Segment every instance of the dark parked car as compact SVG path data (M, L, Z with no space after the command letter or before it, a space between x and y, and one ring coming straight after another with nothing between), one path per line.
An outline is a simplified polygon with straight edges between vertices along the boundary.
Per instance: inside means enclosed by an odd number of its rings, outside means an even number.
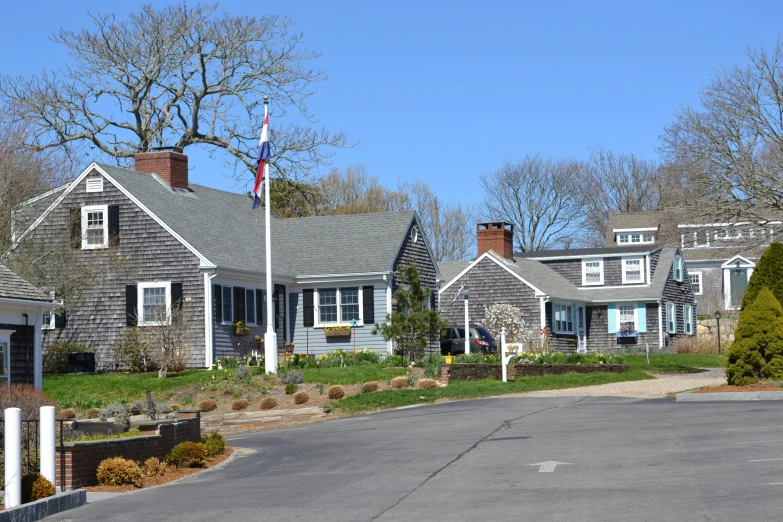
M465 353L465 330L464 326L452 325L445 329L441 337L441 355L456 355ZM490 334L485 328L478 326L470 326L469 331L470 352L486 354L491 353L497 353L497 349L495 341Z

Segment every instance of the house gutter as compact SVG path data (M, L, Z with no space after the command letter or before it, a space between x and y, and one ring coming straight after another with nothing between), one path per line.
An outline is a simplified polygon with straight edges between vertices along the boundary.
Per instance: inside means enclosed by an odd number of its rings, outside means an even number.
M49 301L42 301L22 299L10 298L0 298L0 304L4 304L19 305L35 309L39 308L47 310L52 310L61 307L63 304Z

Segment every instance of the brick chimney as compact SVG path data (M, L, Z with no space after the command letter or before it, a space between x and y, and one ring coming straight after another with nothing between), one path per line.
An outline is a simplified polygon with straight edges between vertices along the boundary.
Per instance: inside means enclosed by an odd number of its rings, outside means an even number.
M497 254L508 260L513 260L513 224L502 222L493 222L491 223L477 223L477 232L478 254L479 257L491 249Z
M155 173L167 184L173 188L188 189L188 157L181 153L169 150L152 152L138 153L134 156L135 164L135 171L150 174Z

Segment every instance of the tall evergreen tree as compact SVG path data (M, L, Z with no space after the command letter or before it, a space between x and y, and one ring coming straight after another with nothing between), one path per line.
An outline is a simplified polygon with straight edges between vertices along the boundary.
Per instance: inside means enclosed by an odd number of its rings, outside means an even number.
M729 352L726 374L729 384L738 385L752 384L763 378L779 380L783 378L783 307L768 288L762 288L756 299L741 312L735 332L735 339Z
M758 262L748 283L744 296L741 309L743 310L756 300L762 288L768 288L779 302L783 302L783 244L779 242L773 242L762 255Z

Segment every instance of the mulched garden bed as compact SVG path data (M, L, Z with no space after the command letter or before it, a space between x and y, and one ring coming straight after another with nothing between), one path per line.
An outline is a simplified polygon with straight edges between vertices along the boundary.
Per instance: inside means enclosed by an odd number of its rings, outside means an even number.
M228 459L233 452L232 448L226 448L223 454L208 459L204 468L182 468L179 470L173 467L168 468L163 476L144 478L143 488L151 487L169 483L182 478L210 468ZM125 486L91 486L84 488L89 492L127 492L137 490L134 486L127 485Z
M758 383L744 386L724 385L715 387L705 388L696 391L695 393L710 393L733 392L756 392L783 391L783 386L767 383Z

